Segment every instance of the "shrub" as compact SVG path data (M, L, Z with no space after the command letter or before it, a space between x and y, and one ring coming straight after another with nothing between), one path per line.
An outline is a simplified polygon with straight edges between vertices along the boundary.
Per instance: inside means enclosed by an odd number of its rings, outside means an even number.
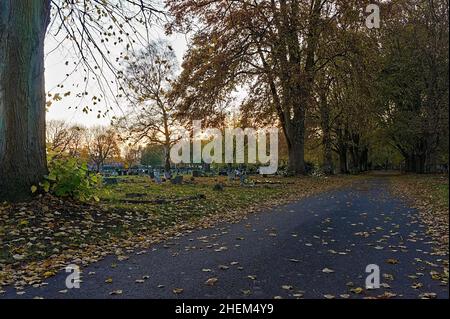
M98 198L94 194L95 189L100 183L100 175L90 173L86 163L80 163L74 158L61 158L49 155L49 174L44 177L44 181L40 184L41 188L46 192L59 197L68 197L82 201L86 201L94 199L98 201ZM38 188L33 186L32 191L35 192Z

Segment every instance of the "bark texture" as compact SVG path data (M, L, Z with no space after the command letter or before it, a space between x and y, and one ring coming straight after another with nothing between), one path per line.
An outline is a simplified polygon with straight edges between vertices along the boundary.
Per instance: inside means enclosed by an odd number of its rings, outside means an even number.
M38 184L47 172L45 136L45 94L44 71L44 40L50 16L50 0L22 0L18 1L0 0L0 201L15 201L25 199L31 195L31 186Z

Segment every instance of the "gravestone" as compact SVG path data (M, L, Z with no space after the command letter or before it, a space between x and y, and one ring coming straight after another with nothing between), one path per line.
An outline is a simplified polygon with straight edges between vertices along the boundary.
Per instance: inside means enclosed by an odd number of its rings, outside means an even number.
M236 176L235 171L230 171L227 173L228 177L228 181L234 181Z
M246 184L247 180L247 175L246 175L242 172L241 172L239 177L240 179L240 184L241 186L245 184Z
M159 173L155 173L154 175L154 179L156 184L161 184L162 182L161 177Z
M116 185L118 184L118 180L119 179L115 178L108 177L103 179L103 183L106 185Z
M179 175L175 176L175 178L171 179L171 183L175 185L181 185L183 182L183 177L182 175Z

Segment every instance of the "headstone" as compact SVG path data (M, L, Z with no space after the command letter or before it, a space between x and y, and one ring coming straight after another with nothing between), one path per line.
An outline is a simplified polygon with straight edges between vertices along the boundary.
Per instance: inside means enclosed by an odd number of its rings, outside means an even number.
M116 178L112 178L108 177L110 178L105 178L103 179L103 183L106 185L114 185L118 184L118 179Z
M171 179L171 183L175 185L181 185L183 182L183 177L182 175L179 175L175 176L175 178Z
M162 183L161 177L159 173L155 173L154 176L155 183L160 184Z
M243 173L242 173L239 175L240 179L240 184L243 185L245 184L247 180L247 176Z
M228 174L228 181L234 181L235 177L236 177L236 175L234 171L229 171Z

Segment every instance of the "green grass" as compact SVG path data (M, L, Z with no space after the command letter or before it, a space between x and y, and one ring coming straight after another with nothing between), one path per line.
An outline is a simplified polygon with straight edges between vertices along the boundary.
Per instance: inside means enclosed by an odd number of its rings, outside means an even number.
M237 209L248 206L280 196L286 190L284 186L270 188L260 187L239 187L239 182L228 183L225 178L198 178L192 184L174 185L168 182L159 185L145 177L130 177L126 178L122 178L118 185L113 185L105 187L99 191L97 195L104 204L115 210L128 210L144 212L149 215L158 226L174 224L181 221L185 222L195 218ZM199 195L204 195L206 199L194 200L190 200L179 202L163 204L148 203L138 204L132 204L120 202L127 199L127 194L140 194L144 196L130 199L141 201L148 201L160 199L182 199L188 197ZM213 185L220 182L226 184L224 191L217 191L213 190Z

